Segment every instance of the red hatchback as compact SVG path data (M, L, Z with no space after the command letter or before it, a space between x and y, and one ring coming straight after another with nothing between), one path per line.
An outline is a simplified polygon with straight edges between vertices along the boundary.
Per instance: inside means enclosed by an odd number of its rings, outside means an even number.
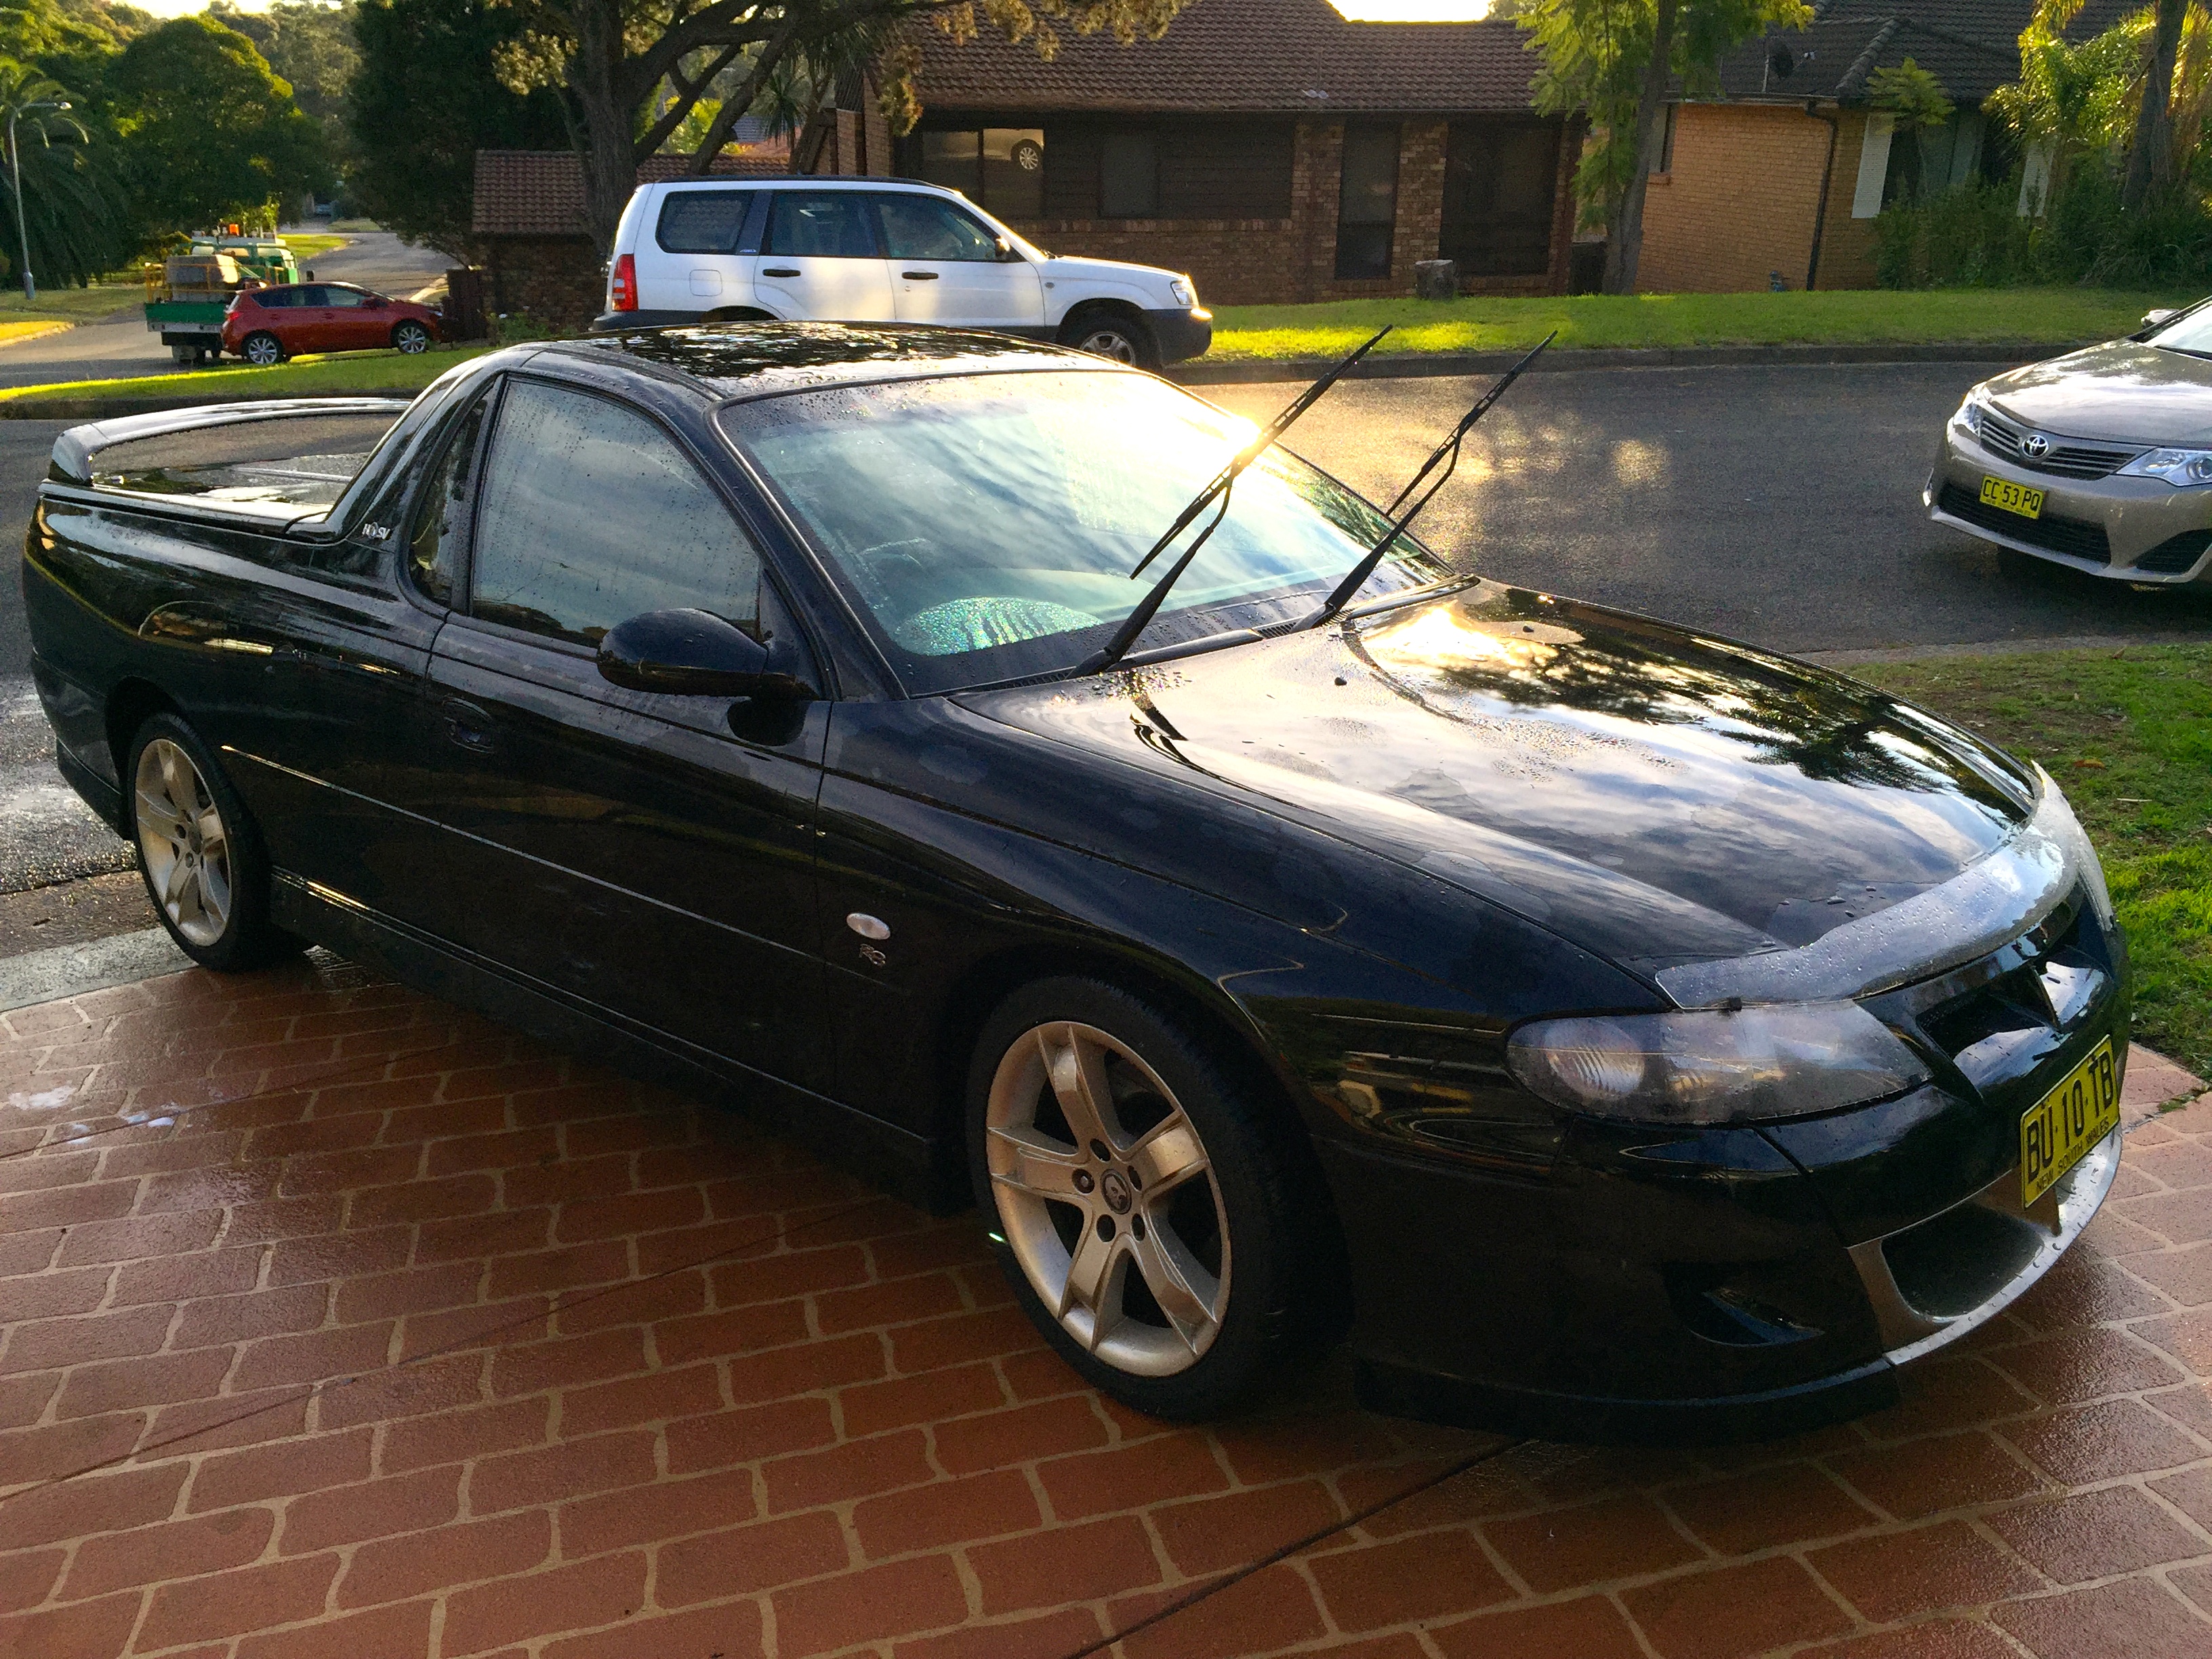
M272 286L239 291L228 307L222 335L222 348L258 367L273 366L298 353L393 348L410 355L424 351L439 335L439 314L428 307L389 298L347 284L317 283Z

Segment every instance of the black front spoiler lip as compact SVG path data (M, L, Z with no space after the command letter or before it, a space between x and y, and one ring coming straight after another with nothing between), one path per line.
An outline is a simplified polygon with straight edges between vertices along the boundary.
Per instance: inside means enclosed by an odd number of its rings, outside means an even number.
M1761 1441L1811 1431L1896 1403L1899 1369L1964 1337L2013 1304L2055 1266L2096 1214L2117 1180L2124 1130L2115 1128L2062 1182L2051 1234L2021 1269L1968 1313L1937 1320L1910 1308L1891 1276L1876 1238L1851 1250L1889 1348L1858 1367L1777 1390L1721 1397L1656 1400L1576 1395L1516 1389L1432 1373L1363 1358L1357 1363L1356 1388L1360 1405L1376 1412L1457 1426L1579 1443L1686 1445ZM1961 1202L1976 1203L2020 1179L2016 1164L1984 1192Z

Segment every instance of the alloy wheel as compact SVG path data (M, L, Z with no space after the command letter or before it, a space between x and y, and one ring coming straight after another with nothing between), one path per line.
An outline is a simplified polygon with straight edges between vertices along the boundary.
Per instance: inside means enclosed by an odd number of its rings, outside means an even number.
M428 332L420 324L404 323L395 331L394 345L398 351L405 355L417 355L426 350L429 343Z
M1229 1297L1231 1245L1225 1208L1204 1143L1171 1090L1132 1048L1106 1031L1072 1021L1034 1026L1009 1047L993 1075L987 1106L987 1160L1003 1235L1036 1297L1073 1339L1100 1360L1135 1376L1167 1376L1194 1364L1218 1337Z
M234 893L229 834L204 779L185 749L166 738L155 738L140 750L135 781L137 834L150 889L179 932L195 945L210 947L221 940L228 927Z
M1110 326L1101 326L1087 331L1077 343L1079 349L1125 364L1134 365L1139 361L1135 342L1126 331Z
M258 367L273 367L282 362L283 355L281 344L272 335L264 333L252 336L245 343L243 354L249 362Z

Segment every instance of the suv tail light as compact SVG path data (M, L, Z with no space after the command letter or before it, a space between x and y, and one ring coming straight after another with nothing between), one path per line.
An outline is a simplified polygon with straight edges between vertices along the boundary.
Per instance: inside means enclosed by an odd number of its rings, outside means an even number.
M635 311L638 307L635 259L633 255L626 253L617 258L610 281L610 309L618 312Z

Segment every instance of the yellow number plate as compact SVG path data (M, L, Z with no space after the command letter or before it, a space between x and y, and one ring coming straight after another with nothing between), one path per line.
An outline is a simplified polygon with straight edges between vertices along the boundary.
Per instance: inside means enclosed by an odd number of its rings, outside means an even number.
M2099 1046L2045 1097L2026 1113L2020 1125L2022 1204L2032 1205L2118 1123L2118 1086L2110 1039Z
M2045 491L1990 476L1984 476L1980 485L1980 502L2030 519L2039 518L2045 501Z

